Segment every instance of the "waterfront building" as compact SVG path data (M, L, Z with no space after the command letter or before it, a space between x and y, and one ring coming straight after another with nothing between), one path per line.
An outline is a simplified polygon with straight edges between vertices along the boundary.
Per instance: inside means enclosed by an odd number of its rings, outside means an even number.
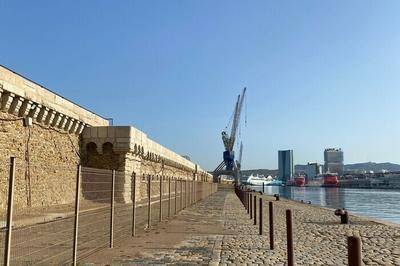
M285 182L293 179L294 173L293 154L293 150L282 150L278 151L278 161L279 175L279 179Z
M320 174L322 174L322 166L320 164L316 163L311 163L309 162L306 166L306 174L307 180L312 179L313 179L319 175Z
M341 176L343 173L344 168L343 157L343 151L339 148L329 148L324 150L324 162L325 160L324 167L324 171L327 173L336 173Z

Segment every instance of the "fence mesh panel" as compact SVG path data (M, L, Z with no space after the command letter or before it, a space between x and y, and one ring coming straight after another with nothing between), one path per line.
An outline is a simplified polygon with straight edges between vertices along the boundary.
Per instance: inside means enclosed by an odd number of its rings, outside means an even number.
M9 174L10 164L7 162L0 162L0 180L5 182L0 182L0 265L3 265L6 240L6 230L7 232L6 225L7 214L8 196L9 178Z
M173 177L144 175L139 177L132 174L116 171L113 180L113 171L109 170L81 167L80 185L79 220L78 226L77 259L82 259L103 248L110 247L112 234L113 243L117 243L133 235L133 220L135 216L135 232L139 233L147 229L148 219L149 187L151 198L151 225L155 226L160 222L160 213L162 220L168 219L193 202L195 193L206 196L205 188L209 188L209 184L196 183L193 190L193 182L184 181ZM72 263L74 238L76 187L78 166L73 167L65 165L54 166L44 165L31 159L29 163L17 159L15 166L13 217L11 244L10 265L67 265ZM10 162L0 162L0 266L4 263L7 227L6 226ZM132 190L136 189L135 210ZM115 218L111 221L112 212Z
M49 265L62 262L67 263L71 261L72 253L74 197L74 188L67 183L74 184L76 175L76 169L60 166L52 166L50 170L48 166L32 162L28 164L22 161L16 161L16 167L14 189L13 226L11 241L11 248L10 265ZM38 181L45 175L50 176L50 180ZM60 183L64 183L66 187L61 189L58 187ZM50 204L50 202L57 202L58 198L58 204Z
M79 217L78 232L77 253L79 259L87 256L102 248L109 247L110 241L111 206L112 192L112 171L85 167L82 167L81 182L81 197L79 207Z
M114 242L116 243L132 235L133 206L132 199L132 193L134 185L133 182L133 176L122 172L116 172L115 183L114 213Z

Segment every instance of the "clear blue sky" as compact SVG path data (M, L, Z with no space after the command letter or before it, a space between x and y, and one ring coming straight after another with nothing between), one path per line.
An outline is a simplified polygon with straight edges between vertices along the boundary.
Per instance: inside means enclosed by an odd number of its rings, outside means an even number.
M323 161L323 149L327 147L340 147L344 150L346 163L370 161L400 163L400 15L400 1L296 1L207 1L203 0L179 1L21 1L1 0L0 5L2 22L0 28L0 63L40 83L74 101L106 117L113 117L117 125L132 125L147 133L151 138L182 154L186 154L207 169L212 170L222 159L223 146L220 135L232 113L236 96L245 85L248 89L247 108L247 127L242 129L244 148L243 168L277 168L277 149L294 149L295 163L305 163L309 161Z

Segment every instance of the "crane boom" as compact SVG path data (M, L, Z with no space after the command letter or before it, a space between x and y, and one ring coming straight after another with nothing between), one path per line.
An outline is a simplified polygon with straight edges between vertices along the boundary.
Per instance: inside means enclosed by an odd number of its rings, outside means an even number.
M238 95L238 99L236 103L234 117L231 132L229 144L227 151L228 150L232 151L236 139L236 135L240 120L241 111L243 104L246 91L246 87L245 87L241 95Z
M239 165L241 165L242 157L243 148L243 144L241 141L239 154L238 161Z

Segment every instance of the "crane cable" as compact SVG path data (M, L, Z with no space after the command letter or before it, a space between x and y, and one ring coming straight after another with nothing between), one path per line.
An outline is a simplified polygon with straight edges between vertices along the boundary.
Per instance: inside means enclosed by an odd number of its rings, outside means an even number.
M231 115L225 128L224 131L227 131L230 126L231 125L233 121L233 117L235 112L235 110L234 110Z

